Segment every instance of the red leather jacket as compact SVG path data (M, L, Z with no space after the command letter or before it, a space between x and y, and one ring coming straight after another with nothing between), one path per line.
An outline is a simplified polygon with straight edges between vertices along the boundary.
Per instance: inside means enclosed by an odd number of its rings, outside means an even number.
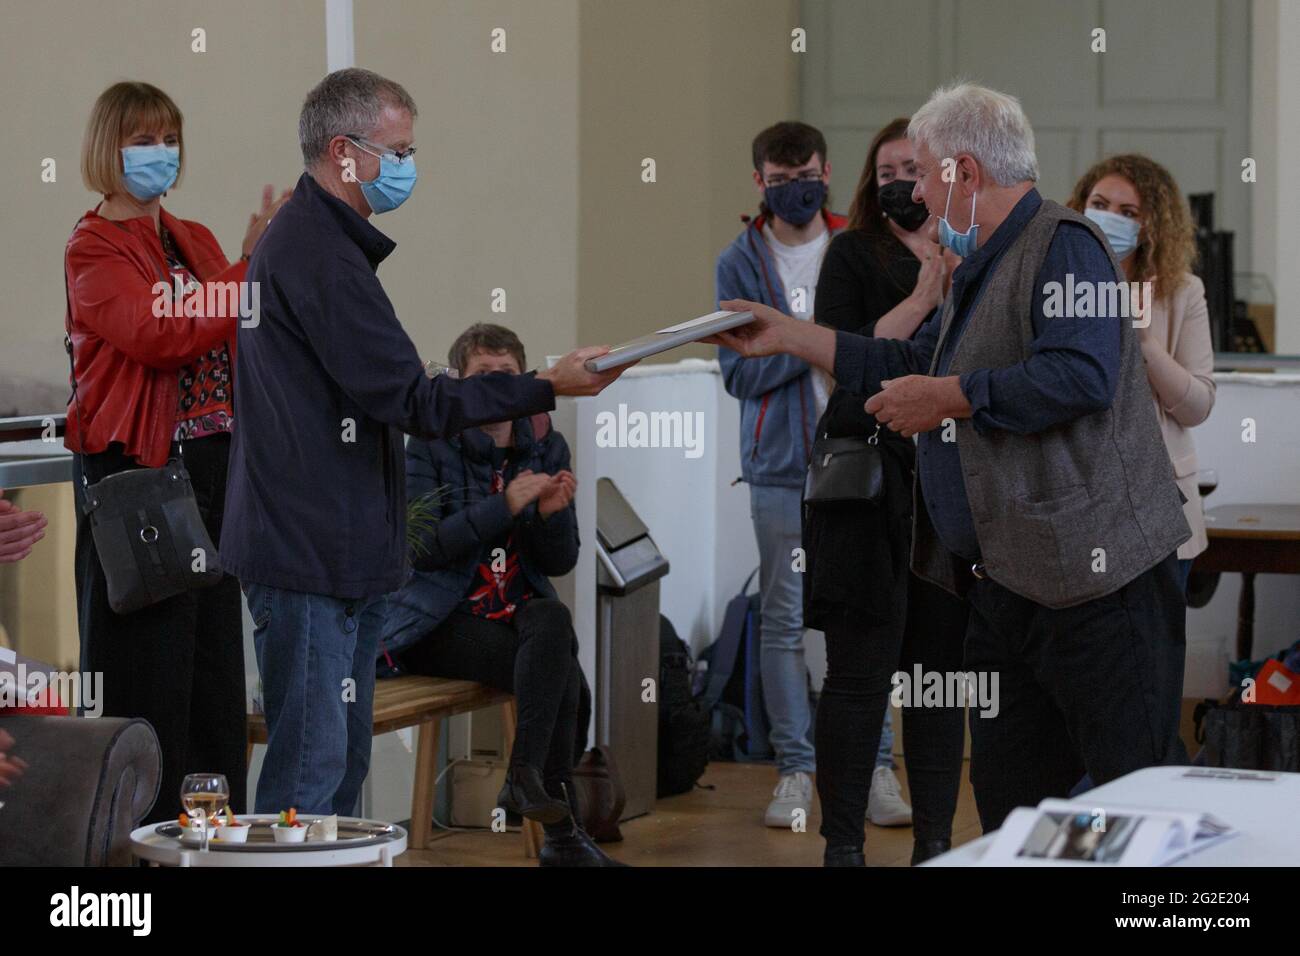
M70 327L81 419L77 401L69 400L65 447L80 453L104 452L110 442L122 442L125 452L147 467L158 467L166 463L177 419L179 398L178 369L224 341L229 345L233 365L238 317L153 316L154 285L168 273L161 241L150 216L113 222L91 210L78 222L64 252ZM211 232L197 222L180 220L161 209L161 222L173 237L182 259L199 282L243 282L246 272L245 261L231 266Z

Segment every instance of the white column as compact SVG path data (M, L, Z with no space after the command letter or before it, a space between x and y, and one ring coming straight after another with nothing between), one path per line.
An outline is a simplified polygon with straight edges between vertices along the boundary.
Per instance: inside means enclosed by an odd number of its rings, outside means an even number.
M353 0L326 0L326 37L327 73L355 65L355 50L353 24Z
M1286 0L1254 0L1252 7L1252 86L1251 155L1257 159L1258 169L1253 215L1257 270L1271 275L1277 298L1277 353L1300 354L1300 270L1295 269L1300 257L1300 165L1300 54L1300 4Z

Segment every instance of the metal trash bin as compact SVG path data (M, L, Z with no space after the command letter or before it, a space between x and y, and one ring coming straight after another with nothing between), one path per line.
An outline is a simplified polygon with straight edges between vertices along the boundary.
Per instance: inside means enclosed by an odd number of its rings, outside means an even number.
M602 478L597 481L597 557L596 738L613 753L627 796L622 820L650 812L656 799L659 659L659 579L669 572L669 565L649 535L648 529L610 479ZM643 702L645 678L655 680L654 702Z

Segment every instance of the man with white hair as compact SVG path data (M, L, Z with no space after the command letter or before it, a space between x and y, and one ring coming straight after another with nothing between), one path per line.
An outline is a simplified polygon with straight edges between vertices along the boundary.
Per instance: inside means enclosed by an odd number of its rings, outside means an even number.
M943 308L911 340L867 338L811 325L747 302L723 302L722 308L755 310L758 320L716 340L748 356L788 352L833 372L839 384L871 396L865 408L895 432L919 436L913 565L916 573L970 600L971 613L965 645L965 670L1001 676L996 717L971 716L973 785L984 830L997 829L1012 808L1067 794L1086 770L1098 784L1146 766L1187 760L1177 729L1183 670L1185 606L1178 585L1175 548L1191 535L1151 405L1136 331L1105 290L1123 275L1102 234L1089 220L1039 195L1032 129L1015 97L965 83L937 90L910 122L919 175L913 195L931 211L935 238L962 258ZM1057 310L1062 287L1092 296L1091 308Z
M408 575L403 432L434 440L480 424L524 418L555 408L555 395L595 395L623 370L591 375L582 364L608 349L578 349L544 372L515 375L497 372L460 380L428 376L375 273L396 244L369 222L369 216L398 208L410 194L416 181L413 138L416 105L402 86L367 70L347 69L331 73L308 94L299 117L299 138L306 171L252 253L247 278L260 286L260 315L239 328L234 400L240 422L232 446L220 556L225 570L240 579L252 615L268 732L268 748L257 787L256 812L353 813L370 761L375 663L386 594L400 588Z

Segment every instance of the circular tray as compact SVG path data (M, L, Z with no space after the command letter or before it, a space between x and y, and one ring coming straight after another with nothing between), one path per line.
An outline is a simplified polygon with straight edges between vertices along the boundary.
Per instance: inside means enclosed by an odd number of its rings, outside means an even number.
M278 817L258 817L244 816L238 819L251 827L246 844L225 843L215 839L209 839L209 851L259 853L324 851L362 847L389 842L397 837L399 830L395 825L369 821L340 818L338 824L338 839L333 841L317 841L292 844L276 842L271 827L278 822ZM156 835L173 840L188 849L198 849L198 844L181 840L182 828L175 822L159 824L155 829ZM300 817L305 826L309 826L321 817Z

